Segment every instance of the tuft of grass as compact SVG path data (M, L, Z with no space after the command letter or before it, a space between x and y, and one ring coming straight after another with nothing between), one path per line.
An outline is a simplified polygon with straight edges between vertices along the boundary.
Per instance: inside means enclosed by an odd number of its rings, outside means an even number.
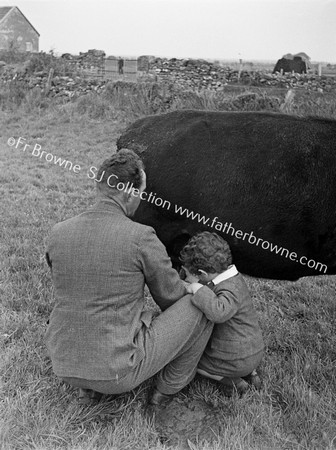
M227 111L266 111L281 112L305 116L309 115L336 118L336 92L324 93L295 90L249 87L226 86L224 90L214 91L205 89L200 91L182 89L174 84L151 82L130 82L120 81L107 83L102 93L90 92L71 100L60 97L50 98L39 88L30 89L28 85L21 81L13 80L0 86L0 108L4 111L14 112L19 110L32 115L44 116L58 112L71 121L79 115L95 120L110 120L128 123L140 117L149 115L162 113L179 109L193 109Z

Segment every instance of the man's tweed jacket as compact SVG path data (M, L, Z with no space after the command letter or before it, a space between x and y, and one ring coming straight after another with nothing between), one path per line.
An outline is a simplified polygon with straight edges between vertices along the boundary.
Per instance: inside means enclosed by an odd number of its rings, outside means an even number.
M51 233L47 247L47 261L51 267L56 301L50 320L46 335L46 343L52 360L54 372L61 377L75 377L93 380L117 380L137 365L143 357L143 351L137 346L136 337L142 325L149 326L152 319L152 313L144 310L144 287L146 283L156 303L164 310L186 294L186 290L176 271L172 267L165 248L158 238L152 228L135 222L128 218L120 206L111 199L100 201L89 210L80 215L55 225Z

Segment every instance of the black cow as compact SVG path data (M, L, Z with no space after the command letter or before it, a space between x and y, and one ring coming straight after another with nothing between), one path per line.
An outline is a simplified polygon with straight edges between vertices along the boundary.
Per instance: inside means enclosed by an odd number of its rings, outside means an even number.
M272 73L281 72L281 70L285 73L289 72L293 72L301 74L303 73L307 73L307 67L306 63L302 59L302 58L298 56L294 56L293 59L288 59L284 57L278 60L276 64Z
M145 164L147 176L147 195L143 200L135 217L137 221L153 226L176 265L180 248L190 236L201 230L207 230L219 233L228 241L232 249L234 261L243 273L259 277L294 280L305 275L336 274L336 120L316 118L301 118L282 114L258 112L219 112L184 110L140 119L130 126L118 140L117 147L134 149L142 158ZM185 208L193 212L196 216L187 218Z

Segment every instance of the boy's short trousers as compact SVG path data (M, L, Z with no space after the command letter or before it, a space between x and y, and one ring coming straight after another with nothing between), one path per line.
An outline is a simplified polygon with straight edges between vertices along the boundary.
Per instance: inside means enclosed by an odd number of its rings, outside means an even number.
M252 371L258 367L262 359L264 354L264 349L254 355L245 358L233 360L220 360L213 358L208 358L206 353L203 354L200 361L198 365L198 373L218 381L223 377L230 378L234 378L243 377L249 375Z

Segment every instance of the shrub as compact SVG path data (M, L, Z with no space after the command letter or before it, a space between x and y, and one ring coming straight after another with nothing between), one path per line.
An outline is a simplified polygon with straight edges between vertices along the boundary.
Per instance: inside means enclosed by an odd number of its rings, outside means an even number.
M7 50L0 50L0 60L1 60L9 64L13 64L22 63L28 60L29 59L31 54L26 52L22 52L18 51L18 50L14 44L10 44L9 49Z
M0 106L3 111L7 109L12 110L17 107L21 106L26 97L27 91L27 86L25 82L13 80L3 85L0 91Z
M28 74L32 74L38 72L49 72L50 68L54 69L54 75L69 76L76 74L77 70L75 66L68 61L64 59L55 57L52 52L47 53L43 52L39 52L31 55L26 65L26 70Z
M57 107L61 104L72 102L69 111L73 114L85 114L94 119L105 119L119 117L123 117L129 122L139 117L171 111L178 109L191 109L233 111L270 111L301 115L315 115L336 118L336 92L322 93L294 89L288 90L257 89L252 87L233 90L231 86L223 90L217 91L205 89L198 91L191 89L186 89L176 84L143 81L135 82L118 81L100 85L100 91L82 92L78 91L79 98L75 94L72 100L59 96L50 98L37 87L33 88L34 84L28 76L23 76L0 85L0 106L3 110L17 108L23 105L29 111L44 109L50 106ZM41 53L31 58L28 63L28 71L51 68L55 64L64 64L51 55ZM55 66L58 71L60 67Z

